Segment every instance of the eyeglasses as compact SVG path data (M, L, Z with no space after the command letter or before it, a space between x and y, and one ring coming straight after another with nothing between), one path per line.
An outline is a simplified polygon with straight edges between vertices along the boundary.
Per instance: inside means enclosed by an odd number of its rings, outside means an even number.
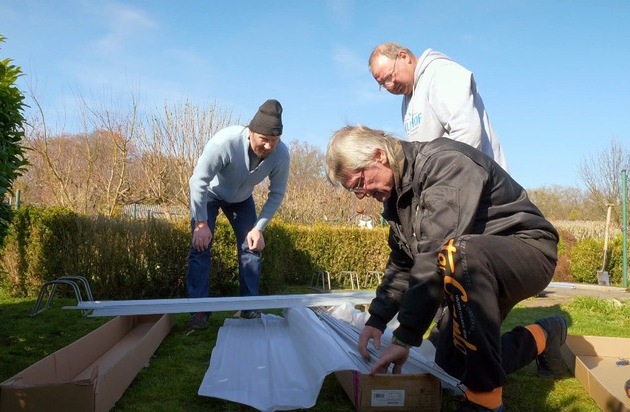
M348 190L351 192L354 193L365 193L366 189L363 187L365 182L364 175L364 170L362 170L361 173L360 177L356 186Z
M382 91L383 87L387 88L392 86L394 82L393 79L394 73L395 75L397 60L398 60L398 56L396 56L394 63L393 68L389 75L381 82L379 84L379 91Z

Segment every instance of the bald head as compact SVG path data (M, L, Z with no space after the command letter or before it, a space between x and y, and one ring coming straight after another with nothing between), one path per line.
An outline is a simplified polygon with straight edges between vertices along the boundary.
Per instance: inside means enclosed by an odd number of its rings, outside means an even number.
M397 43L393 42L388 42L379 45L375 47L370 55L369 59L368 64L370 71L372 71L372 64L379 56L383 56L389 59L393 60L398 56L401 51L403 51L411 57L415 57L411 51L407 48Z
M397 43L391 42L387 42L375 47L370 56L369 61L369 70L381 89L385 89L391 93L397 95L410 95L413 91L416 64L418 60L409 49Z

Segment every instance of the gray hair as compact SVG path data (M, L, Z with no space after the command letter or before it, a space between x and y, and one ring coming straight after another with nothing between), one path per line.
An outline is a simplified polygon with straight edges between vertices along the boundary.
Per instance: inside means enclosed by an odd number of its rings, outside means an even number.
M338 185L346 181L350 175L359 170L370 167L376 163L375 156L378 149L385 151L390 164L394 158L389 141L395 138L383 131L369 128L361 125L356 126L345 126L334 133L327 146L325 168L326 174L329 181L334 185Z
M368 66L371 72L373 62L377 57L382 55L390 59L395 59L402 50L412 57L415 55L407 48L397 43L393 42L388 42L377 46L374 49L370 55L368 62Z

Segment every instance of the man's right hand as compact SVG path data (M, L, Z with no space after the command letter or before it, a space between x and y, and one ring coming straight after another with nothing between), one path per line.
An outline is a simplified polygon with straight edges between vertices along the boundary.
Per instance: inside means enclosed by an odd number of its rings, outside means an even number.
M199 221L201 222L196 222L196 226L193 232L193 236L192 243L193 248L199 252L201 252L207 249L212 239L212 233L209 228L206 221Z

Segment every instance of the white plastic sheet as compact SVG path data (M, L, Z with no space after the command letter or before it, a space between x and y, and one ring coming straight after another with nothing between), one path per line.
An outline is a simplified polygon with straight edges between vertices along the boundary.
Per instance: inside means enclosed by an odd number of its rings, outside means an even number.
M209 368L198 391L199 395L220 398L249 405L262 411L289 410L314 406L325 376L337 370L355 369L355 365L349 357L341 356L335 342L322 326L309 327L317 324L314 313L307 309L298 311L289 310L286 318L264 313L260 319L249 320L237 319L226 319L224 326L220 328L216 345L212 353ZM303 318L294 320L294 327L290 327L288 318Z
M264 313L260 319L227 319L219 331L216 345L212 352L210 364L198 391L199 395L224 399L248 405L262 411L275 411L310 408L315 405L324 377L333 372L343 370L355 370L367 374L372 366L360 357L356 348L360 329L365 321L365 317L354 311L351 304L337 309L334 316L324 313L322 320L310 309L299 307L286 309L283 317ZM428 341L418 350L413 351L402 373L433 373L448 384L457 382L437 367L430 358L435 352ZM391 338L391 330L387 330L383 337L383 350ZM379 351L370 345L370 351L378 358Z

